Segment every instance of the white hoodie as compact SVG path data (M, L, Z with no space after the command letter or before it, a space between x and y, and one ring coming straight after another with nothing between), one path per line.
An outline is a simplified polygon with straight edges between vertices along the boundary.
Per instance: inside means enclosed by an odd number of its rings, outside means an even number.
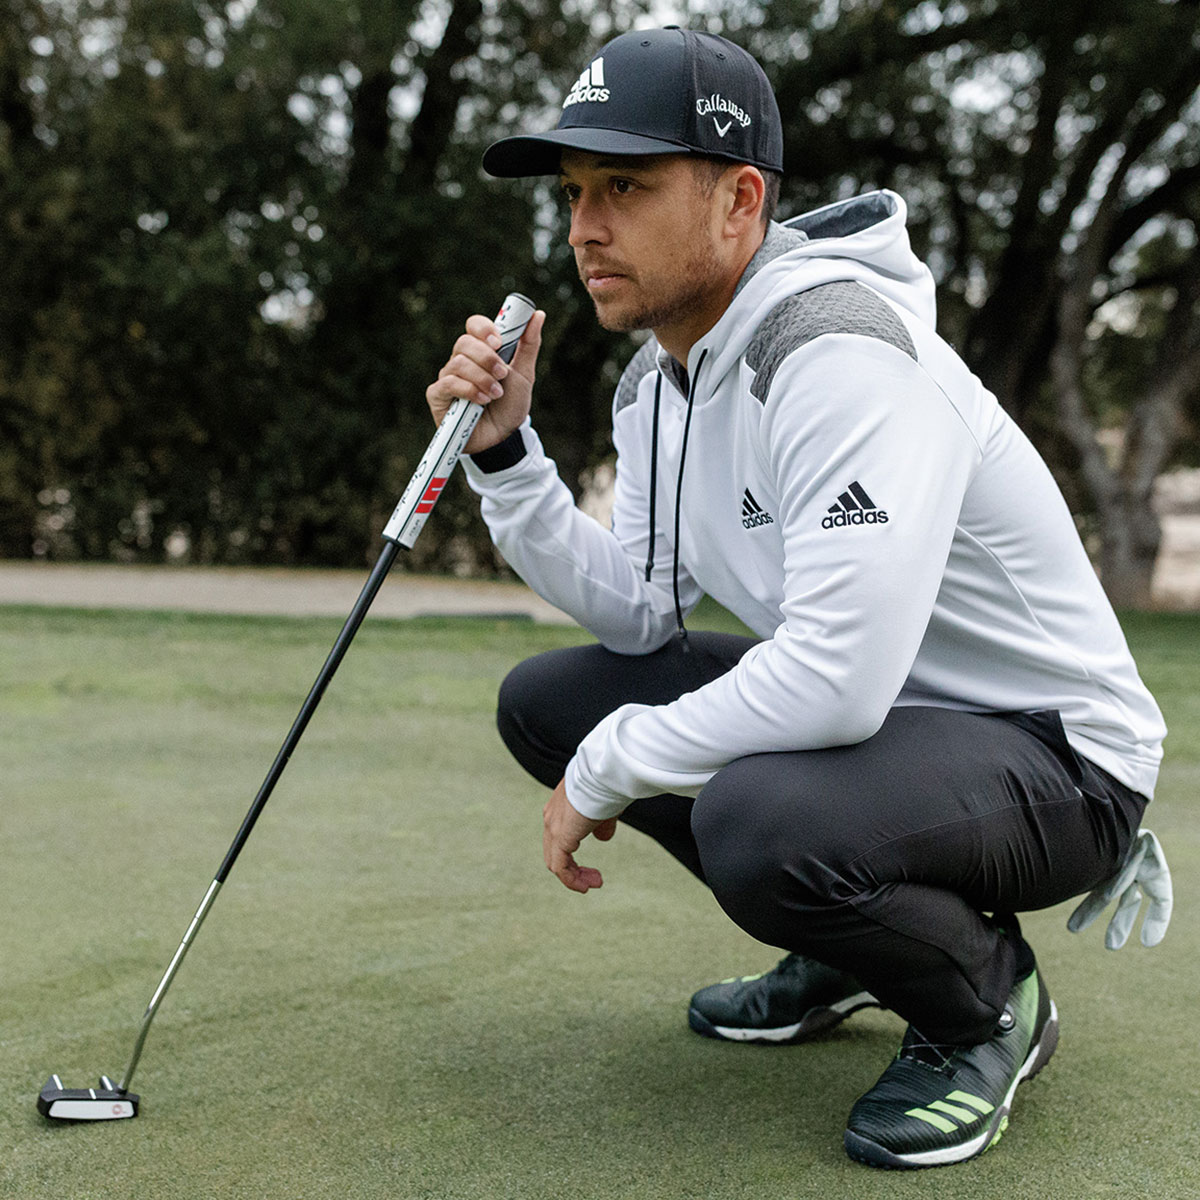
M490 474L466 459L466 471L498 549L527 583L619 654L649 653L667 642L676 626L672 574L676 553L683 612L707 592L762 638L728 674L665 706L625 705L602 720L580 745L565 774L568 799L579 812L596 820L616 815L634 799L665 792L694 796L722 766L746 754L854 744L873 735L894 705L931 705L979 712L1058 711L1072 747L1139 793L1152 796L1165 730L1050 473L1017 426L935 331L933 279L909 248L902 199L879 191L772 227L723 317L690 351L686 373L651 342L638 353L618 387L613 420L618 463L611 533L578 511L528 422L519 431L524 457ZM655 388L662 393L656 453L653 572L646 580ZM676 495L689 385L694 390L675 546Z

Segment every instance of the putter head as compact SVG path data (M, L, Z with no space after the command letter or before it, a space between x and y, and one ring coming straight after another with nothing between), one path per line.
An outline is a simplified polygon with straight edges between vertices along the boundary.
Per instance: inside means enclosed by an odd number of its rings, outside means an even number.
M106 1076L100 1076L99 1088L83 1089L65 1089L59 1075L52 1075L39 1093L37 1107L40 1114L49 1119L75 1121L115 1120L137 1117L140 1099L138 1095L122 1091Z

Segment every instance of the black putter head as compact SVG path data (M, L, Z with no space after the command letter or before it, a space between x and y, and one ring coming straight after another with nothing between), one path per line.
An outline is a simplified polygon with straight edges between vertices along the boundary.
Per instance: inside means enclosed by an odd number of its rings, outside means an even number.
M98 1089L65 1089L59 1076L53 1074L38 1094L37 1107L40 1114L49 1119L75 1121L94 1121L133 1118L138 1115L139 1095L121 1091L107 1076L101 1076Z

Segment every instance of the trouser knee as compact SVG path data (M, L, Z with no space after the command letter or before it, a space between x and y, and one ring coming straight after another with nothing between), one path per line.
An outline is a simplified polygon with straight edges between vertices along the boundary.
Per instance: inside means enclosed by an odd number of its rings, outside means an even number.
M750 756L728 765L707 784L693 806L692 829L706 879L723 909L745 931L765 942L782 945L800 932L807 917L843 902L845 889L839 862L840 849L821 836L819 815L812 822L811 838L794 791L785 812L762 792L761 760L772 756Z
M507 749L524 769L546 787L554 787L562 777L574 747L562 744L555 727L553 697L547 693L538 659L534 657L519 664L504 678L498 693L496 719L498 732Z

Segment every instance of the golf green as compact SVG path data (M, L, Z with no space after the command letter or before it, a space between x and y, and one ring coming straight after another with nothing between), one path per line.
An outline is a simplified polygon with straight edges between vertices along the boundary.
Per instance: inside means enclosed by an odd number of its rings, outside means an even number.
M605 870L605 888L581 897L558 886L540 863L541 791L509 760L493 729L495 687L519 658L586 637L574 629L483 619L366 622L154 1022L133 1088L143 1099L138 1120L62 1127L40 1118L33 1102L52 1071L72 1088L124 1070L143 1011L337 632L338 621L0 609L0 899L4 913L0 975L0 1196L27 1199L323 1197L779 1200L794 1198L1196 1197L1200 1139L1196 996L1200 993L1200 828L1200 616L1130 617L1129 639L1171 725L1166 766L1146 823L1161 835L1175 875L1177 914L1161 947L1104 951L1102 925L1070 936L1065 905L1024 921L1060 1010L1063 1042L1048 1069L1018 1091L1011 1127L997 1148L967 1166L898 1176L853 1165L840 1149L844 1116L893 1055L903 1027L894 1014L866 1011L817 1044L773 1049L710 1042L687 1031L685 1005L693 989L727 975L768 968L778 955L733 928L701 886L628 828L580 858Z

